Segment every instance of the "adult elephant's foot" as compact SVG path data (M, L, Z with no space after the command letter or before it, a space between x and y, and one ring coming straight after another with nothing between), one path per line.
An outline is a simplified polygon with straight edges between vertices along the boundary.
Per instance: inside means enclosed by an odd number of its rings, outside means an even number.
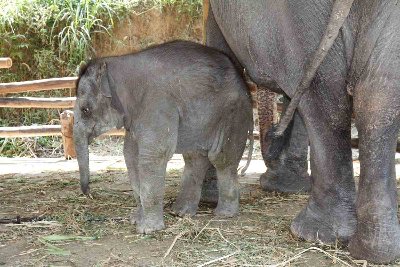
M395 260L400 258L400 226L397 220L387 220L383 221L382 218L376 218L374 223L367 223L360 220L357 226L356 234L350 239L349 248L350 254L355 258L378 264L387 264L395 261ZM378 226L376 220L381 221Z
M291 232L296 236L305 240L314 242L317 241L327 244L333 244L338 241L346 243L353 234L356 227L356 216L354 204L344 204L339 205L336 203L331 203L331 205L325 205L326 208L321 208L317 206L311 197L307 205L297 216L291 224Z
M284 169L282 168L277 171L270 170L268 169L265 173L260 176L260 184L263 190L270 192L293 193L303 193L311 191L311 179L307 172L304 172L300 174L293 171L288 168Z

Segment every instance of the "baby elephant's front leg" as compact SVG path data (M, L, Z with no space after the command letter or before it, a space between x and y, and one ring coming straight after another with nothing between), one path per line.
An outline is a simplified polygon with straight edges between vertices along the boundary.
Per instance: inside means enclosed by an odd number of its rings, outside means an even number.
M147 158L139 158L139 168L140 190L140 199L142 210L142 215L139 221L137 221L137 229L138 233L149 234L155 231L165 229L163 217L163 205L165 172L167 160L164 158L158 158L151 157L151 159Z
M138 141L138 151L139 189L139 194L142 210L142 215L136 226L139 233L148 234L165 228L163 217L163 204L166 168L168 160L173 156L177 144L178 128L179 123L178 118L178 114L175 110L174 106L169 106L169 101L165 101L153 108L150 104L142 113L144 114L140 121L136 121L137 128L135 133Z

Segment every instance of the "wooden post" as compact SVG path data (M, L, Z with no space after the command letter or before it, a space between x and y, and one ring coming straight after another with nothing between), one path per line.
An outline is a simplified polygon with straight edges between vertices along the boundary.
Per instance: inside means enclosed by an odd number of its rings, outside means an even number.
M62 137L63 141L64 153L65 158L68 159L76 158L76 154L75 147L73 139L73 125L74 121L73 112L74 111L66 110L60 114L61 128Z
M12 62L11 58L7 58L9 57L5 58L0 58L0 68L10 68L12 66Z

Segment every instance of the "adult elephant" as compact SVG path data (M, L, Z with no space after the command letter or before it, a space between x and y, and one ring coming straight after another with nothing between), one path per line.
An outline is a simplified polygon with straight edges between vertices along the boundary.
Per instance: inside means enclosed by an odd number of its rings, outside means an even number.
M307 205L292 222L291 231L296 235L310 241L320 240L325 243L332 243L337 240L350 241L349 250L353 256L378 263L391 262L400 256L400 228L397 213L398 207L395 174L395 147L400 124L400 74L398 70L400 63L399 55L400 51L400 4L393 0L355 0L338 37L319 68L308 90L304 93L298 106L298 111L305 124L310 140L312 183L312 191ZM332 0L264 0L242 1L211 0L207 24L207 43L228 53L238 64L245 68L251 79L261 87L267 87L292 97L302 77L305 64L317 48L328 22L333 4ZM350 124L353 107L360 140L359 146L361 166L360 180L357 200L352 168Z
M276 94L272 89L277 89L275 84L268 84L267 87L248 80L248 84L252 91L256 91L257 104L260 134L261 152L264 162L267 167L267 171L260 176L260 184L263 190L272 192L289 193L300 193L309 192L311 187L311 179L308 173L308 150L309 142L307 132L303 120L297 111L294 115L293 121L286 131L284 136L285 141L282 145L281 153L272 158L268 151L269 141L267 137L268 131L276 120ZM208 0L203 0L203 14L205 22L203 40L207 45L223 51L228 54L232 58L239 69L243 69L243 65L240 64L224 39L219 28L216 23L212 13L208 18L210 5ZM211 165L203 184L202 201L209 202L217 202L218 198L217 182L215 170ZM289 102L289 98L283 91L278 89L278 93L283 93L283 108L282 112L284 112Z

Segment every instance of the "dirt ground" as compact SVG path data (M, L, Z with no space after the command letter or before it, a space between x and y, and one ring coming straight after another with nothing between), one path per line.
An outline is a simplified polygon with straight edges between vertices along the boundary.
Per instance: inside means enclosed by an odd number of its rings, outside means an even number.
M104 171L93 174L91 179L93 199L86 198L80 192L77 172L34 174L9 174L0 176L0 266L366 266L366 262L356 261L350 257L346 248L339 246L325 246L321 244L305 242L292 237L289 230L290 222L306 203L308 195L287 195L262 192L256 179L241 178L241 211L238 217L226 219L213 216L213 205L201 204L198 215L192 218L178 218L171 213L171 206L179 188L179 179L182 169L170 169L167 177L164 215L166 223L166 229L154 235L140 235L135 233L135 227L129 223L129 214L134 204L125 171ZM17 224L5 219L16 219L17 215L24 222ZM391 266L400 266L399 262Z

